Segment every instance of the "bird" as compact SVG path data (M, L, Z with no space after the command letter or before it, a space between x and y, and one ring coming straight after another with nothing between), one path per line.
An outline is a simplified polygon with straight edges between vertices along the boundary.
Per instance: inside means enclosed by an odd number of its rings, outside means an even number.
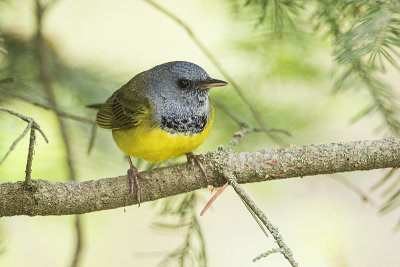
M214 121L214 109L209 98L209 92L211 88L229 85L226 81L211 78L204 69L193 63L185 61L171 61L151 68L138 74L110 96L104 103L88 105L88 107L98 109L96 124L102 128L112 130L113 139L120 150L127 156L130 167L127 172L131 183L131 195L135 184L137 202L140 207L141 197L141 190L139 179L146 180L139 172L132 162L131 157L144 159L149 162L159 162L186 155L188 163L197 164L203 174L207 178L205 169L199 158L192 152L197 148L207 139Z

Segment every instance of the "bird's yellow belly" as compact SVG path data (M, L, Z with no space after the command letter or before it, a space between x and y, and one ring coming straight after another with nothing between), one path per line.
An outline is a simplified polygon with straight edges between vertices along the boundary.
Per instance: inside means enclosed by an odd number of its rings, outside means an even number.
M135 127L131 129L123 129L113 130L113 138L120 149L127 155L144 159L150 162L157 162L181 156L194 150L204 142L208 136L212 125L213 119L213 115L202 133L192 135L176 134L172 134L165 131L160 128L140 127Z

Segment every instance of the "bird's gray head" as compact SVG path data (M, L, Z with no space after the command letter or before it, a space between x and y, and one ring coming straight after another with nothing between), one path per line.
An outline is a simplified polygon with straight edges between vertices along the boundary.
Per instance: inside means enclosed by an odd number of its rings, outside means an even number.
M182 61L173 61L156 66L146 71L146 80L148 85L147 87L151 92L151 94L158 94L166 96L171 95L176 98L176 97L188 97L190 101L191 96L195 95L207 97L210 88L220 86L226 85L227 83L223 81L210 78L204 69L193 63Z
M188 132L192 133L201 132L208 121L210 113L210 108L208 99L209 89L213 87L228 85L223 81L211 78L204 69L197 65L189 62L181 61L175 61L162 64L154 67L145 72L145 76L146 86L145 93L153 104L155 108L154 113L156 122L160 124L164 129L170 132Z

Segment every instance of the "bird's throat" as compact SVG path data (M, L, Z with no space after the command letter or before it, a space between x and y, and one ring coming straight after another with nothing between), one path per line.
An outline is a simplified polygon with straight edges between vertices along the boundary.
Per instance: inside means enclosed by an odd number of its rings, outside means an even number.
M205 113L206 114L175 114L163 115L161 118L161 125L162 129L168 132L173 133L181 133L186 135L197 134L202 132L206 126L209 119L209 114Z

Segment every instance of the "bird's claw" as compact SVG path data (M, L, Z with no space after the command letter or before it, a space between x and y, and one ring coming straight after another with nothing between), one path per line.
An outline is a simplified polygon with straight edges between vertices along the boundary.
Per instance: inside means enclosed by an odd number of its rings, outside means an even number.
M130 179L131 186L130 189L130 194L133 195L134 191L134 184L136 187L137 192L136 195L138 204L140 207L141 199L141 189L140 184L138 179L140 176L136 168L131 168L129 169L128 169L127 173Z
M191 163L194 168L194 164L196 163L200 169L202 173L206 179L207 181L207 175L206 170L204 166L200 160L198 155L196 155L191 152L186 154L187 160L188 162L192 162Z
M147 181L139 172L138 170L133 164L129 156L128 158L130 165L130 167L127 172L128 177L130 178L131 186L130 190L130 194L133 195L134 187L135 184L137 192L136 195L138 205L140 208L141 200L141 187L139 182L139 178Z

